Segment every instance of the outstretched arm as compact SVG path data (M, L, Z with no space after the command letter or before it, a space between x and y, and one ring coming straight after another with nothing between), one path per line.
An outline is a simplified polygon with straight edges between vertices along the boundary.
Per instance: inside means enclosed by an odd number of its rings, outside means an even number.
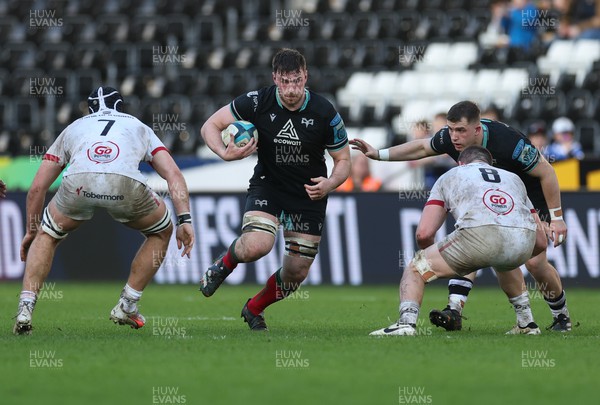
M430 146L430 139L421 139L415 140L399 145L394 146L388 149L378 150L374 148L365 141L357 138L349 141L353 149L360 151L370 158L376 160L404 161L420 159L429 156L437 155Z

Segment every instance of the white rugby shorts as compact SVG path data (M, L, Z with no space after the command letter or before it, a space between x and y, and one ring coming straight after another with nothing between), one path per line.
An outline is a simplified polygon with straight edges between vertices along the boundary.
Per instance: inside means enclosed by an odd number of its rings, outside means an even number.
M457 229L437 244L439 250L442 257L457 274L464 275L482 268L491 267L498 271L507 271L517 268L530 258L536 241L536 231L527 229L494 225L487 225L478 227Z
M153 212L161 203L160 197L145 184L126 176L109 173L79 173L64 177L58 190L53 199L58 210L64 215L75 220L87 220L91 219L96 208L105 208L110 215L119 222L130 222L141 218Z

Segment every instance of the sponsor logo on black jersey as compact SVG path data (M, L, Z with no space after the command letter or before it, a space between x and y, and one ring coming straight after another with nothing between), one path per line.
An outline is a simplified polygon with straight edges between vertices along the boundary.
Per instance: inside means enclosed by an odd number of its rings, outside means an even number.
M291 119L288 120L283 127L276 136L273 143L292 145L301 145L297 132L295 128Z
M301 123L306 126L307 129L309 125L314 125L314 119L312 119L302 118Z
M256 112L258 105L258 91L252 91L247 93L247 97L251 98L253 103L253 108L254 112Z

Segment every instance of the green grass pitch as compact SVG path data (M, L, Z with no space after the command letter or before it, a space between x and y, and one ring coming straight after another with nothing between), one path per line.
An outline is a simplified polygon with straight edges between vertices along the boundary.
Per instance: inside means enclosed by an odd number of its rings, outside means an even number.
M597 404L600 379L600 321L597 315L598 290L568 289L569 304L575 328L568 335L543 331L541 336L504 336L504 332L514 324L514 313L500 289L475 287L465 310L464 331L450 333L430 325L427 316L429 309L446 305L446 285L439 281L427 288L419 325L419 337L369 338L368 332L390 324L397 319L397 286L373 287L302 287L297 296L268 308L266 315L269 333L251 333L239 316L245 300L259 290L258 286L223 286L211 299L204 298L193 285L179 286L149 285L142 299L141 310L148 324L140 330L115 325L107 319L123 284L74 283L49 283L34 313L34 333L30 336L12 336L12 326L19 288L17 283L0 284L2 322L0 330L0 404L147 404L166 403L211 404L403 404L414 403L445 404ZM539 296L534 293L532 303L537 322L545 328L551 321L549 310Z

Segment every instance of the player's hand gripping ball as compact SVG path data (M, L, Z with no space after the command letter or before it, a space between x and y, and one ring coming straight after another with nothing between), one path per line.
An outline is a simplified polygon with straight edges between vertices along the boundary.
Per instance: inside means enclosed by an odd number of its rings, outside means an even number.
M234 135L234 142L236 146L241 147L245 146L251 139L253 136L258 142L258 133L254 125L247 121L236 121L232 123L227 127L221 133L223 141L226 147L230 141L230 135Z

